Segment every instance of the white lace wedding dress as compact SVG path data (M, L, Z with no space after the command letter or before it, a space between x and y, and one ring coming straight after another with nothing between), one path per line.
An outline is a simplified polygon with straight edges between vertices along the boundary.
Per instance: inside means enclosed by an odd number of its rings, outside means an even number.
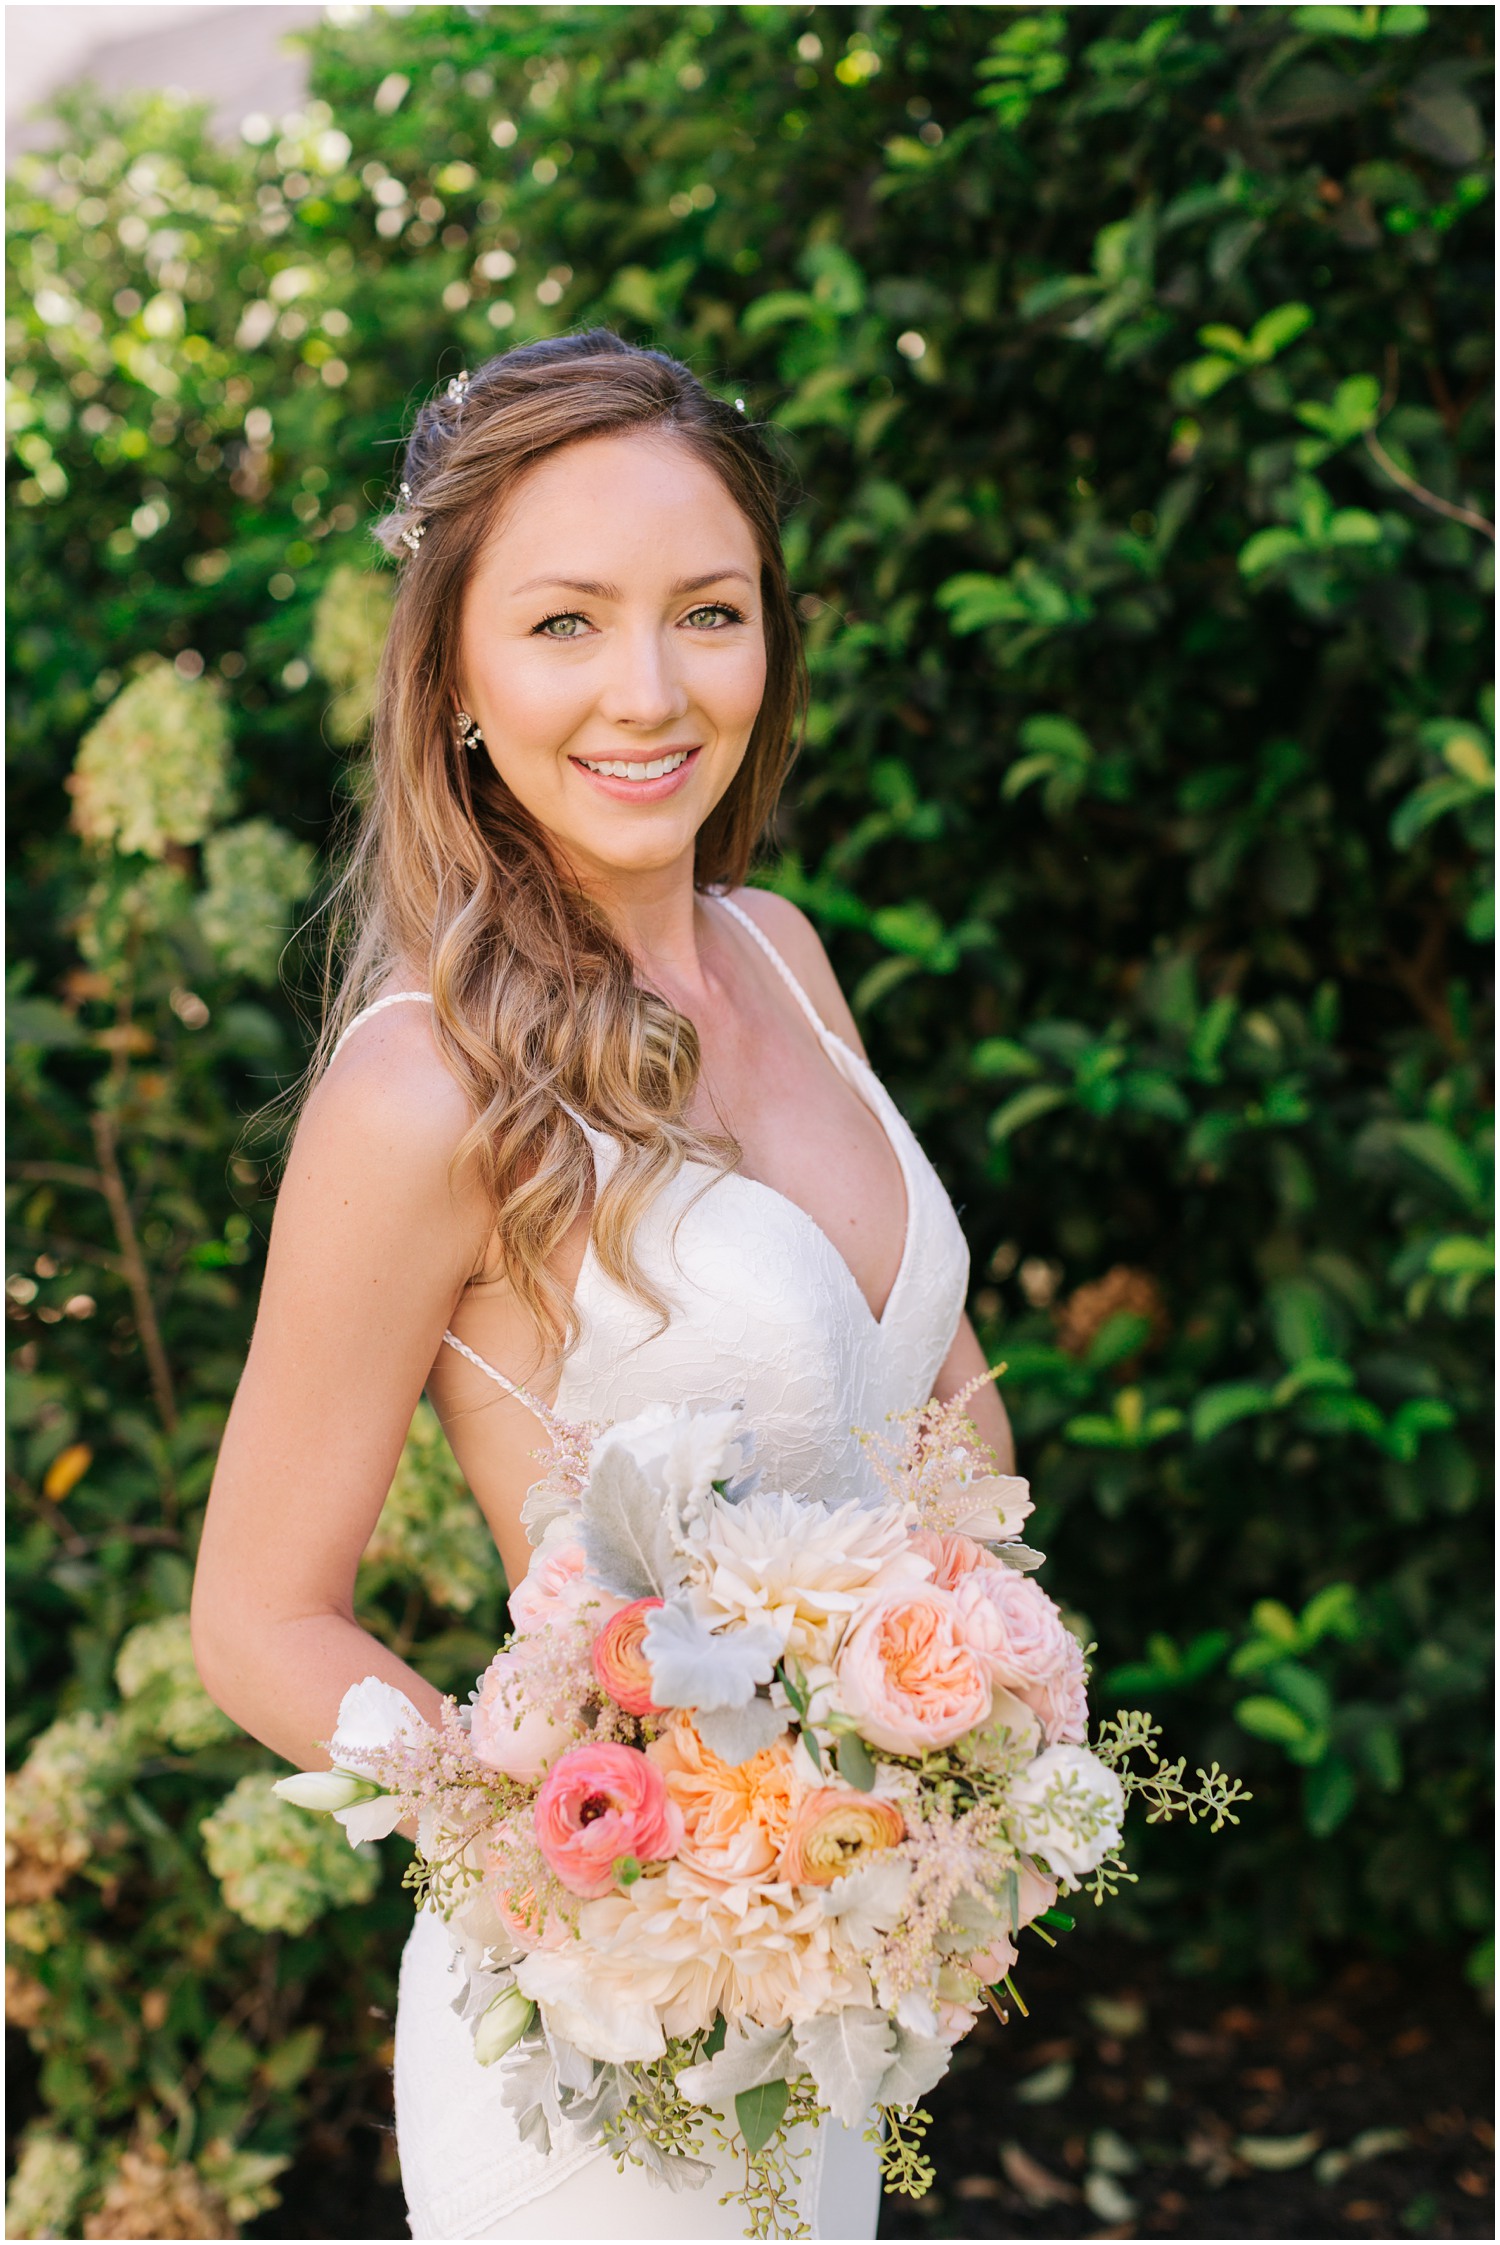
M565 1419L611 1421L652 1403L743 1401L765 1485L841 1497L877 1491L856 1432L927 1400L955 1333L967 1293L967 1249L949 1198L898 1109L866 1063L825 1026L771 942L737 905L718 898L786 981L829 1059L882 1122L901 1167L906 1199L905 1245L894 1285L878 1320L833 1243L803 1210L771 1187L730 1172L709 1185L694 1164L656 1198L636 1233L640 1264L674 1306L667 1329L612 1284L588 1250L576 1286L582 1336L567 1360L554 1410ZM430 1913L419 1918L404 1953L396 2028L395 2090L398 2149L415 2239L735 2238L744 2234L743 2210L719 2198L744 2186L743 2164L717 2152L710 2182L675 2193L590 2144L556 2146L546 2155L520 2142L497 2075L474 2061L470 2032L450 2008L457 1991L444 1924ZM874 2238L880 2190L876 2154L860 2133L827 2118L812 2134L798 2192L803 2217L815 2238ZM588 1130L601 1177L616 1156L613 1140ZM513 1393L525 1394L448 1333L443 1338Z

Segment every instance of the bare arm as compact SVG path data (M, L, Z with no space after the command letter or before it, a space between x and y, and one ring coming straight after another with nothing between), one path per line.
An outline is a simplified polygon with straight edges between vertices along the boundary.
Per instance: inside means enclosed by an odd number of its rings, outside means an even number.
M366 1026L316 1090L299 1127L278 1201L255 1335L221 1446L200 1548L192 1607L193 1647L206 1688L241 1726L301 1767L327 1766L317 1742L331 1736L343 1691L370 1673L405 1691L425 1716L436 1717L440 1694L353 1620L354 1573L380 1511L445 1324L482 1248L487 1221L479 1192L449 1184L450 1157L469 1123L467 1104L433 1048L426 1018L402 1006Z
M994 1382L989 1382L974 1393L966 1407L982 1440L994 1451L1000 1472L1010 1474L1016 1471L1014 1438L1005 1407ZM990 1368L967 1314L961 1320L949 1353L934 1382L934 1395L938 1401L947 1402L970 1381Z

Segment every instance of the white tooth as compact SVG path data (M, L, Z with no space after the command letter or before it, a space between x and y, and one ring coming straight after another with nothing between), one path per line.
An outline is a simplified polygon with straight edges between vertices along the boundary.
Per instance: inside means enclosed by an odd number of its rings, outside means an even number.
M644 768L642 776L647 779L654 779L664 775L669 768L667 760L663 759L650 761Z

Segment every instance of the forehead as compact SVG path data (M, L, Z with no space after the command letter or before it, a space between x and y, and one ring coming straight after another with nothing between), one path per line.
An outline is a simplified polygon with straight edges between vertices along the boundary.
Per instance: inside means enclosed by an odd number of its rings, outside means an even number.
M753 568L757 554L753 530L719 474L684 443L662 430L588 437L550 454L522 478L487 541L475 573L500 588L554 565L567 574L601 574L606 560L620 567L653 568L679 574L685 561Z

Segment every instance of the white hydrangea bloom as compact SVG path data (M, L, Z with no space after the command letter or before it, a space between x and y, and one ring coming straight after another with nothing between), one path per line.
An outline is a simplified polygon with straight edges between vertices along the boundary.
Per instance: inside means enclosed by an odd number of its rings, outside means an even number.
M282 952L295 929L295 907L313 884L316 852L265 818L255 818L213 833L204 844L203 863L206 885L196 903L197 924L226 970L265 985L275 984Z
M332 570L315 609L310 652L315 669L339 691L328 712L328 728L334 740L347 745L362 738L372 715L377 671L390 619L393 588L391 577L344 564Z
M7 2187L5 2205L5 2234L8 2239L62 2238L75 2233L73 2219L87 2181L88 2162L80 2145L44 2127L28 2133L21 2147L14 2174Z
M199 843L229 808L228 770L229 730L220 689L211 680L185 681L169 664L154 663L120 691L82 741L68 785L73 796L73 825L88 840L160 859L171 845Z

